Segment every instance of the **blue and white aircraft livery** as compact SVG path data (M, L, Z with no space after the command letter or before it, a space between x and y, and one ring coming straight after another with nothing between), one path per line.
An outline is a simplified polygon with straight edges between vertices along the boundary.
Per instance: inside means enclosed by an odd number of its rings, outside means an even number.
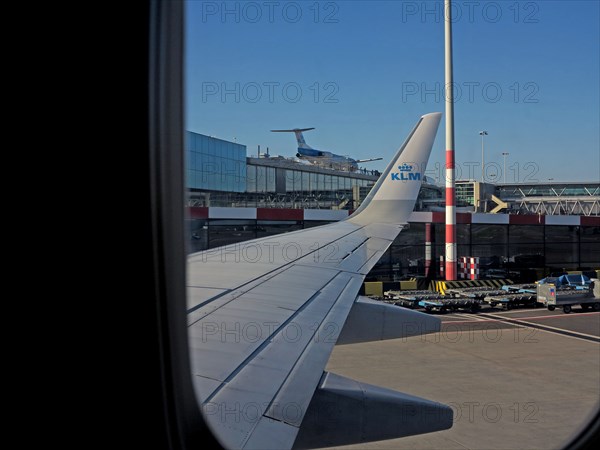
M302 133L306 131L314 130L316 128L299 128L284 130L270 130L273 132L294 132L298 144L296 157L310 162L319 166L331 168L339 170L345 170L353 172L357 171L359 168L358 164L373 161L380 160L383 158L375 158L359 160L335 154L331 152L315 149L306 144L305 138Z
M414 207L442 113L431 113L422 117L360 206L352 215L339 222L189 254L187 270L188 294L188 335L195 394L206 421L224 448L249 449L298 449L358 444L444 430L452 427L452 408L437 402L350 379L324 370L334 345L418 336L439 331L441 321L436 317L361 297L359 291L365 278L405 226Z

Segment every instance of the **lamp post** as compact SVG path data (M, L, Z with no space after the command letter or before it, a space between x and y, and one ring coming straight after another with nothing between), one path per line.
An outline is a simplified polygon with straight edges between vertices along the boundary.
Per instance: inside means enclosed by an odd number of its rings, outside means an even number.
M506 158L509 154L509 152L502 152L502 155L504 160L503 183L506 184Z
M481 179L481 182L484 182L484 136L489 134L488 133L488 132L484 130L485 131L480 131L479 133L481 136L482 159Z

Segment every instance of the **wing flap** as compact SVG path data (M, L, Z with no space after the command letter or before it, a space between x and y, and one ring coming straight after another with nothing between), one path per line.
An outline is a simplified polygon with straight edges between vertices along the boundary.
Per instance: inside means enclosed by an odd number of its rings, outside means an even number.
M353 275L341 272L316 294L310 298L304 306L284 323L267 339L257 346L241 365L234 369L230 366L226 369L231 373L216 390L208 396L204 393L204 404L216 405L220 409L227 411L245 410L251 407L262 415L277 415L278 402L273 401L282 386L297 365L306 349L312 345L315 334L334 306L338 307L338 300L353 279ZM228 429L226 446L235 448L244 447L246 439L251 435L259 420L248 414L232 414L216 419L209 417L209 423L214 427ZM328 349L324 350L325 363L335 341L328 344ZM349 289L353 290L360 288L360 280L356 280ZM352 298L348 297L345 308L349 309L352 303ZM310 392L314 391L319 381L317 376ZM317 273L323 269L313 269ZM322 371L322 365L317 373ZM220 437L224 433L217 433Z
M322 371L328 360L333 347L336 343L343 326L344 320L352 306L356 291L362 283L362 277L344 274L345 277L349 277L347 285L339 296L338 300L318 326L313 328L315 330L307 347L292 370L274 399L272 404L283 405L298 411L296 415L286 414L285 408L270 409L267 416L273 419L286 422L299 427L310 403L310 399L305 392L313 392L318 386ZM315 320L311 318L308 323Z
M189 328L190 349L199 360L206 358L211 361L210 365L205 364L196 368L195 374L218 380L225 381L256 351L280 329L286 325L303 306L309 302L339 274L335 271L301 266L293 266L234 299L204 317ZM202 393L206 399L208 393Z

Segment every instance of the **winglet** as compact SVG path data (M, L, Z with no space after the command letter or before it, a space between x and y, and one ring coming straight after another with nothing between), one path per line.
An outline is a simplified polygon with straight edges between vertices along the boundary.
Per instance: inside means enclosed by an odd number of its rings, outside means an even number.
M441 118L442 113L432 113L422 116L366 198L361 205L347 220L359 224L366 224L374 222L383 223L405 224L414 207L424 176L426 167Z

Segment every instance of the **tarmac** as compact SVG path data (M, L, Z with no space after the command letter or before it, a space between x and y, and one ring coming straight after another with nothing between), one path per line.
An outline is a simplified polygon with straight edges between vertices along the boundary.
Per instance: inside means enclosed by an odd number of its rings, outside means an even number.
M438 333L394 340L336 346L330 359L326 370L364 382L385 387L449 405L454 410L454 425L447 430L402 438L336 448L353 449L553 449L564 447L600 408L600 312L583 312L576 306L571 314L543 309L517 309L508 311L485 307L478 314L464 313L440 314L443 329Z

